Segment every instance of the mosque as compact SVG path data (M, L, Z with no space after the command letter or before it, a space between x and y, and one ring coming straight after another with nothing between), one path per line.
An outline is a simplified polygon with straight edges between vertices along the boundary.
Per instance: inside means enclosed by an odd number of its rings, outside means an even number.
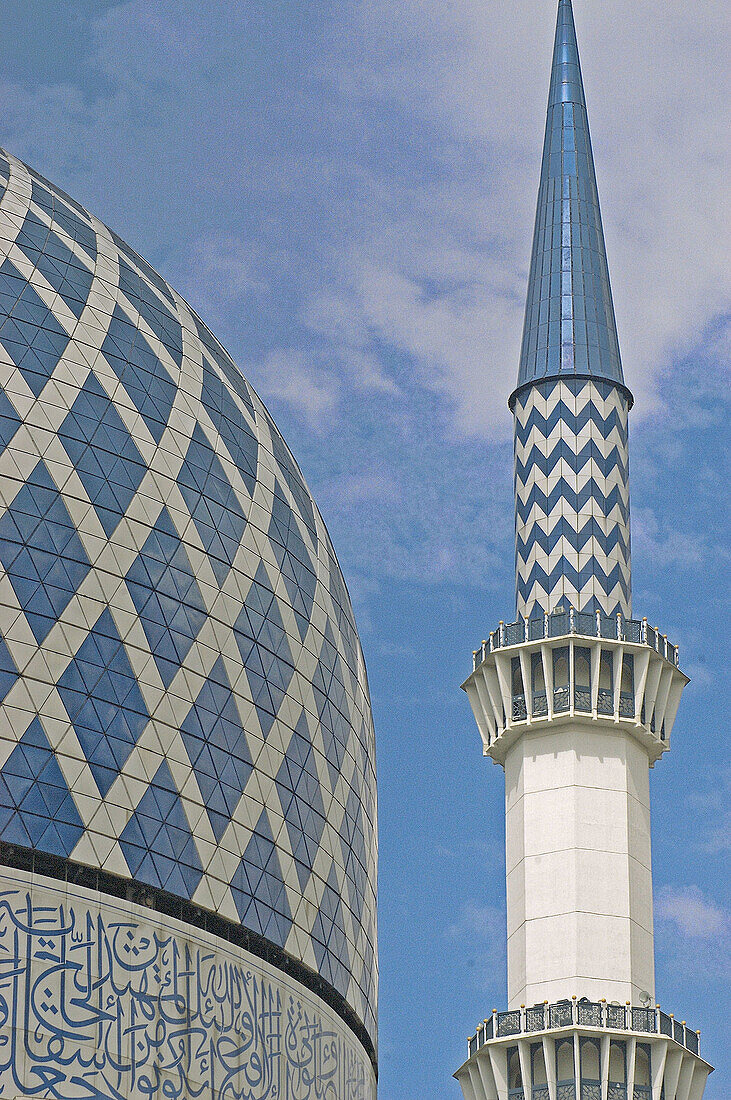
M5 1097L101 1098L225 1096L242 1100L372 1100L376 1090L376 793L374 737L365 668L348 593L327 531L294 458L264 406L207 326L141 257L71 198L8 153L0 157L0 1091Z
M375 1100L377 1087L376 788L374 736L365 667L348 593L325 525L292 454L263 404L206 324L147 262L78 203L9 153L0 156L0 1094L58 1100ZM685 680L674 644L631 611L628 432L632 395L623 378L570 0L561 0L518 386L509 403L515 417L516 622L500 625L478 649L466 687L486 754L506 772L508 1005L479 1024L457 1077L467 1100L701 1100L708 1072L697 1031L655 1005L648 771L667 750Z
M546 129L517 388L508 402L514 418L516 561L516 622L500 624L473 654L473 671L465 684L486 756L505 770L508 1005L482 1021L468 1042L468 1060L456 1073L466 1100L701 1100L711 1067L701 1056L699 1033L660 1007L655 994L649 771L670 748L672 728L687 679L680 669L678 649L645 619L633 618L631 595L628 423L633 398L623 376L571 0L559 0Z

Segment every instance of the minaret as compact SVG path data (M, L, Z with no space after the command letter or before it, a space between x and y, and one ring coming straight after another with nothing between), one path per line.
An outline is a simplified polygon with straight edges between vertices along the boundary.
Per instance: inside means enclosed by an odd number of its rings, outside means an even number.
M500 626L474 655L474 670L465 685L487 755L505 769L508 969L508 1008L489 1017L470 1040L468 1060L457 1074L467 1100L700 1100L711 1068L700 1056L699 1034L660 1008L655 999L649 771L667 750L686 678L678 666L678 649L645 620L632 619L629 513L628 415L633 401L623 377L571 1L560 0L518 385L509 402L515 421L516 623Z

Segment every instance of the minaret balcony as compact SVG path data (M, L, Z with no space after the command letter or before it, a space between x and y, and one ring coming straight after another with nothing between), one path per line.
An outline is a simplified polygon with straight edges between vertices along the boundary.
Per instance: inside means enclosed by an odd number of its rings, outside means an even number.
M502 765L510 745L526 731L537 732L550 723L551 727L579 720L606 728L609 724L630 732L647 750L651 766L667 751L683 688L689 681L679 668L678 647L644 620L575 611L571 608L537 618L500 625L474 654L474 671L463 686L468 695L483 740L484 754Z
M604 1002L593 1003L575 998L554 1004L544 1004L501 1013L494 1011L468 1040L468 1059L455 1075L467 1100L661 1100L696 1100L701 1096L711 1067L700 1055L700 1034L661 1010L659 1006L643 1008Z

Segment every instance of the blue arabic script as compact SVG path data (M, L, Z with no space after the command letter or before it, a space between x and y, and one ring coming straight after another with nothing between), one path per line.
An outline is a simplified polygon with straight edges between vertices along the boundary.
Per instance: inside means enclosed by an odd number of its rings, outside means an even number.
M206 1100L211 1097L233 1100L372 1100L372 1075L358 1044L332 1014L322 1012L291 979L264 973L253 958L250 964L226 948L189 941L181 933L154 927L111 908L108 914L90 908L83 900L45 906L23 890L0 891L0 1094L51 1097L57 1100L159 1100Z

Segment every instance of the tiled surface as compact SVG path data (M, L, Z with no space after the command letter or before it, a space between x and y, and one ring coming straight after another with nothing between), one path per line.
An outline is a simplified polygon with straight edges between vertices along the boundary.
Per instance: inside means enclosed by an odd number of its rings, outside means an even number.
M619 611L631 618L631 561L629 507L628 402L624 392L609 382L565 379L539 382L519 393L514 404L515 426L516 571L518 614L532 618L561 606L613 615Z
M0 1017L3 1027L3 1055L0 1061L0 1091L7 1096L52 1096L58 1100L77 1100L81 1096L146 1100L153 1095L184 1100L194 1097L240 1097L249 1100L376 1100L374 1072L364 1048L337 1014L296 980L235 946L134 904L16 870L0 874Z
M342 994L375 1037L376 968L374 743L365 669L347 593L325 528L295 462L260 401L212 335L160 276L99 222L12 157L0 159L0 837L157 885L248 925L315 969Z

